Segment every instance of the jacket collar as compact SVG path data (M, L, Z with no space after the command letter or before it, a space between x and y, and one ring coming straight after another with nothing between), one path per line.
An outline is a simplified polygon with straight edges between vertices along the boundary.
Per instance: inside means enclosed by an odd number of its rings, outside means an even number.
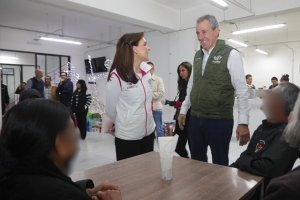
M150 72L150 71L152 67L148 64L146 62L142 62L140 66L140 68L145 74L149 72Z
M278 123L274 123L268 122L266 119L262 121L262 123L263 127L267 128L268 127L273 128L274 127L278 127L283 125L287 125L288 124L284 122Z

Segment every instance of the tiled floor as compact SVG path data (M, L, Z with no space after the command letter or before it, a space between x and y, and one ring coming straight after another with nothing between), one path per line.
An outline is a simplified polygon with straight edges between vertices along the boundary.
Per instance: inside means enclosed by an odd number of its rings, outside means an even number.
M74 165L73 171L80 171L99 166L114 162L116 161L115 153L114 140L113 136L109 134L92 133L88 133L86 140L80 142L80 150L76 159ZM230 163L234 162L237 159L241 152L245 150L246 146L240 147L237 142L235 138L232 138L230 146L230 151L229 155ZM298 166L300 163L299 158L294 166ZM211 162L211 155L208 151L209 162ZM155 151L157 151L157 142L155 145Z

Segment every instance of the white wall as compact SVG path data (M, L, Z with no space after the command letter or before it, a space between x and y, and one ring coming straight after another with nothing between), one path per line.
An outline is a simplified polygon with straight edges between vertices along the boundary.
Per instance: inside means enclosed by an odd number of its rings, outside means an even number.
M300 53L300 49L298 45L294 44L288 45L294 49L289 48L285 45L276 45L268 48L269 55L264 55L256 53L253 48L244 53L245 72L253 75L253 83L256 87L260 87L267 86L271 85L271 80L270 82L271 77L276 76L279 80L283 74L290 74L290 81L300 86L299 74L300 76L299 65L300 61L299 59ZM293 61L293 50L295 54L295 58ZM294 65L294 70L292 69Z

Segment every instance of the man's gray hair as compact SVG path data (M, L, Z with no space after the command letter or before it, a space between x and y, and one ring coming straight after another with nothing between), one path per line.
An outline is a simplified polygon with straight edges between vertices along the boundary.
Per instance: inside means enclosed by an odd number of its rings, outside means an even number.
M219 27L219 24L215 16L211 15L206 15L199 17L197 20L197 24L203 22L205 20L209 21L213 30L214 30Z
M277 91L278 95L282 98L285 103L285 109L286 115L288 115L292 112L300 90L299 87L292 83L281 83L277 89Z
M294 107L293 112L291 113L289 122L285 130L284 134L284 138L287 143L292 147L296 148L300 148L300 95L299 95Z

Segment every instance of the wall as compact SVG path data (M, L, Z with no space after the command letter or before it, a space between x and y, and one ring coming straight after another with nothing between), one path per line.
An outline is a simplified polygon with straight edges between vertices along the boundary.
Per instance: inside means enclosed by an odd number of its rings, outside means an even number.
M97 49L87 49L87 50L83 52L84 59L88 59L88 55L92 56L90 57L92 58L105 56L106 58L112 61L114 57L115 51L115 47L113 46L114 47L109 47L105 48L105 47ZM97 78L96 81L96 87L98 90L98 95L101 102L105 103L105 86L107 82L107 80L104 76L104 78ZM94 85L88 84L88 88L91 92L92 89L94 89ZM87 80L89 80L89 75L87 75ZM98 74L95 74L96 78Z
M269 55L264 55L256 53L253 49L249 49L244 55L245 72L253 75L253 84L258 88L271 85L270 79L274 76L280 79L283 74L290 74L290 81L300 86L299 74L300 76L299 66L300 60L298 59L300 55L300 47L296 44L290 44L289 47L285 45L281 44L282 45L276 45L268 48ZM293 60L293 54L295 55Z
M85 78L85 73L84 60L83 53L84 47L80 46L70 45L58 43L42 41L35 41L34 39L38 38L38 35L34 33L23 31L8 29L4 28L0 28L0 48L5 49L25 51L45 53L52 54L66 55L71 56L71 62L76 68L81 77ZM26 62L22 64L27 64Z

